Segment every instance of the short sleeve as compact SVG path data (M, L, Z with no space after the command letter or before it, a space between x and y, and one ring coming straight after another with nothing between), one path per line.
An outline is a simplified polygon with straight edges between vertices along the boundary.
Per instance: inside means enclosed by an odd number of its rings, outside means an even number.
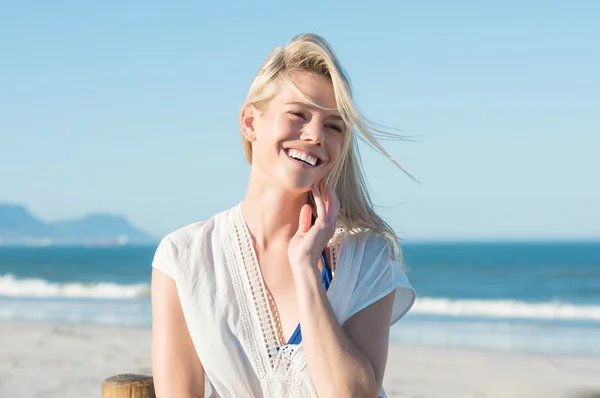
M409 311L415 301L415 293L400 263L392 258L387 243L383 237L375 235L370 235L364 245L357 282L350 301L350 312L348 318L394 291L395 295L391 320L391 326Z
M152 264L152 267L159 270L171 278L171 279L176 280L177 273L176 264L176 253L175 246L169 236L167 236L162 239L157 248L155 252Z

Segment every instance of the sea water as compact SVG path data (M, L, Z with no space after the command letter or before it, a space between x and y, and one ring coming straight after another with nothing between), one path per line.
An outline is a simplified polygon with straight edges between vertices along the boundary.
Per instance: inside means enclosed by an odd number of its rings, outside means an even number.
M502 350L600 355L600 242L499 243L407 243L403 246L408 276L417 293L417 299L411 311L392 328L391 342L397 344L467 347ZM119 247L0 247L0 319L12 320L149 327L151 323L149 289L151 263L156 246L123 246Z

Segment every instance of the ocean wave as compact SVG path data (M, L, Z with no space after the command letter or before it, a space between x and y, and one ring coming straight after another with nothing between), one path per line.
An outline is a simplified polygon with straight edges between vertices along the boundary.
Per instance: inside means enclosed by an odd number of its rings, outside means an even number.
M467 317L509 318L559 320L585 320L600 321L600 306L590 305L576 305L571 303L557 302L549 302L531 303L514 300L454 300L445 298L419 297L410 312L416 314ZM145 297L149 296L149 284L88 283L75 282L71 283L53 283L40 279L18 279L10 274L0 275L0 296L9 297L36 298L84 298L107 299L123 299Z
M141 297L149 295L149 286L145 284L137 284L125 285L113 283L53 283L40 279L17 279L11 274L0 275L0 296L17 297L35 297L39 298L48 297L117 299Z
M578 305L567 303L555 302L530 303L513 300L452 300L440 298L423 297L416 300L411 312L418 314L423 314L453 316L472 316L502 318L540 319L563 320L589 320L600 321L600 306L588 305Z

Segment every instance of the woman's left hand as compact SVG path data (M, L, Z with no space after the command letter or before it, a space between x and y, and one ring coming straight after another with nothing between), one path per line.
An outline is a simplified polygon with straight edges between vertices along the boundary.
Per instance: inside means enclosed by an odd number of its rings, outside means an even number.
M335 231L336 226L336 222L340 207L339 202L335 193L328 184L324 183L320 185L325 187L327 201L324 199L320 188L315 185L312 188L317 214L314 224L311 227L312 210L309 204L304 205L300 211L299 220L299 226L297 231L290 241L288 248L288 257L293 270L299 267L306 267L306 263L316 267L319 257Z

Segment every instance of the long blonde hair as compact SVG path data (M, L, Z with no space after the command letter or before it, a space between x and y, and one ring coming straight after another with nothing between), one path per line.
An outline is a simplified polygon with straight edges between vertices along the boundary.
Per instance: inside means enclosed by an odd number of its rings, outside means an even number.
M385 131L370 122L356 109L352 97L352 92L349 79L331 47L325 39L315 34L301 34L292 38L285 48L279 47L272 50L254 78L242 109L249 105L261 110L277 94L277 82L283 81L312 105L319 107L298 89L290 77L293 72L310 72L326 78L333 84L338 111L346 124L347 130L340 157L327 178L327 182L331 185L340 202L340 211L337 221L338 226L355 232L370 231L379 234L386 238L392 257L403 263L402 254L396 233L374 210L361 164L357 136L385 157L412 178L388 153L377 140L377 138L391 139L403 137L393 132ZM248 163L252 163L252 145L242 134L243 150ZM314 210L314 203L310 194L309 200Z

